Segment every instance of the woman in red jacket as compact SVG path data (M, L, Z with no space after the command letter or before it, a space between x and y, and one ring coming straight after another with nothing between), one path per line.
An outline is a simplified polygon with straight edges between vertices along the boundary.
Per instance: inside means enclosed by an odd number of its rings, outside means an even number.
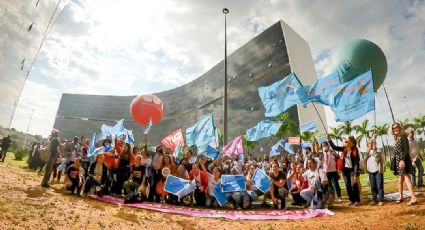
M192 165L192 169L189 174L189 179L191 180L195 180L196 186L196 188L194 192L194 198L197 206L205 206L206 201L206 197L208 190L208 175L204 172L199 169L199 165L200 164L196 163Z

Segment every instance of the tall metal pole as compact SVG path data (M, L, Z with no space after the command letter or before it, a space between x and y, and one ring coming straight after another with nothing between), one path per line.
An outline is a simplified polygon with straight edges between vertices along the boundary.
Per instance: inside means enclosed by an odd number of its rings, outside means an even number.
M30 121L29 121L25 135L24 141L23 144L23 149L26 149L26 143L29 130L31 124L34 111L33 109L30 117Z
M384 92L386 96L387 101L389 106L392 117L393 123L395 123L395 120L391 105L389 100L387 92L384 84L382 84L384 91Z
M403 96L407 109L410 117L411 122L413 122L413 119L411 114L410 109L407 102L406 96Z
M224 61L224 87L223 106L223 145L227 144L228 133L227 132L227 119L228 115L227 106L227 17L226 17L229 12L230 11L226 8L225 7L222 11L224 15L225 23L225 32Z

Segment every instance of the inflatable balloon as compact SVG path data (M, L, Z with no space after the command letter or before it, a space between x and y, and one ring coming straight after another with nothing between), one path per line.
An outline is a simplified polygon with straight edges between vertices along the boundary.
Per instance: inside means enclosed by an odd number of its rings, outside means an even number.
M153 95L141 95L133 99L130 106L130 111L131 115L136 122L144 126L148 126L150 118L152 118L152 124L156 124L162 119L163 115L163 104L161 100L157 96Z
M374 43L370 41L363 39L357 39L350 41L339 48L336 52L333 59L333 65L332 69L338 72L342 84L351 80L357 76L367 71L371 68L373 76L374 90L375 92L382 84L386 76L387 70L387 63L386 58L382 50Z

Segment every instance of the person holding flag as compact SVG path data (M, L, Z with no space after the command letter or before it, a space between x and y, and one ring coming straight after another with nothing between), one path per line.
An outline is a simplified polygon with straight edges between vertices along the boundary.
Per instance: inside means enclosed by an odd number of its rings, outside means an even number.
M213 190L217 183L220 181L221 177L221 170L219 167L215 166L213 167L212 174L210 174L207 170L205 166L207 159L206 157L202 157L201 160L200 164L202 171L208 175L208 193L206 197L206 206L208 207L212 207L210 206L216 207L220 206L213 193Z

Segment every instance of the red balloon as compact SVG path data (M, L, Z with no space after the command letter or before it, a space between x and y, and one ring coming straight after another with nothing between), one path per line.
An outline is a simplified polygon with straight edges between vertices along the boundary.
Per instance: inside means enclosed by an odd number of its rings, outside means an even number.
M163 104L161 100L157 96L153 95L140 95L135 98L131 103L130 108L130 112L134 120L138 123L142 125L148 126L150 118L152 118L152 124L155 124L161 120L163 116Z

